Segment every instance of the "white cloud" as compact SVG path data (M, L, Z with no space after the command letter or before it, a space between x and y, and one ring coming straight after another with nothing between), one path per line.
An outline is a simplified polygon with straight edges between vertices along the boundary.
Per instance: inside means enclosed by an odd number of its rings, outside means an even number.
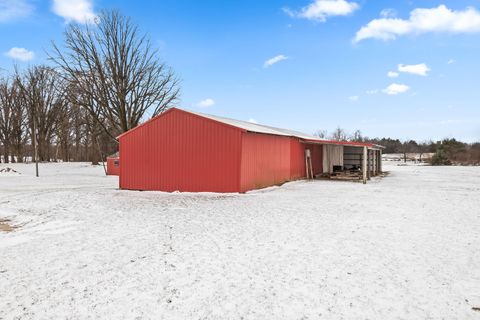
M383 90L383 92L389 95L395 95L407 92L410 88L409 86L403 84L399 84L393 83Z
M334 16L346 16L351 14L360 7L356 2L349 2L345 0L316 0L307 6L300 9L299 11L295 11L288 8L284 8L283 11L292 17L301 18L323 22L326 22L327 17Z
M397 12L393 9L391 8L387 8L389 9L384 9L380 12L380 16L383 18L393 18L397 16Z
M33 59L34 57L34 52L28 50L24 48L12 47L9 51L5 53L5 55L13 59L23 61L28 61Z
M392 40L400 36L411 34L419 34L431 32L466 33L480 32L480 12L473 7L469 7L464 10L455 11L448 8L443 4L435 8L418 8L411 11L409 19L407 20L397 18L387 17L372 20L367 25L362 27L356 34L354 41L356 43L369 38L384 40Z
M355 102L359 100L359 96L355 96L357 95L348 97L349 100Z
M446 63L448 64L452 64L456 63L456 60L452 59L451 59Z
M256 124L258 124L257 120L256 120L252 118L251 117L248 121L248 122Z
M399 76L399 73L394 71L389 71L387 74L387 76L391 78L395 78Z
M6 22L25 17L29 16L33 11L34 8L25 0L0 0L0 22Z
M210 98L209 98L202 100L195 105L198 107L205 108L213 106L216 102L212 99Z
M281 61L289 59L290 58L282 54L281 54L279 55L278 55L265 61L264 66L264 68L267 68Z
M422 64L411 65L407 65L399 64L398 67L398 71L422 76L427 76L427 74L430 70L428 66L424 63L420 63Z
M54 13L64 18L67 23L71 22L86 23L92 23L96 17L96 15L93 11L93 5L92 0L53 0L53 5L52 9Z
M377 94L379 90L377 89L371 89L373 90L368 90L367 89L366 94L370 95Z

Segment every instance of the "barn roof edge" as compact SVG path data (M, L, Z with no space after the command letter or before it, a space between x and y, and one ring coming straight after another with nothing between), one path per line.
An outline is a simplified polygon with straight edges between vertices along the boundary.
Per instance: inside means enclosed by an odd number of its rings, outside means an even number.
M331 144L335 145L354 146L363 146L371 148L385 148L382 146L370 143L362 142L341 141L327 140L320 139L314 136L302 133L297 131L286 129L273 127L229 118L185 110L177 107L172 107L158 115L131 129L117 136L117 139L129 134L157 119L173 111L180 111L194 115L217 122L249 132L266 134L298 138L307 143Z

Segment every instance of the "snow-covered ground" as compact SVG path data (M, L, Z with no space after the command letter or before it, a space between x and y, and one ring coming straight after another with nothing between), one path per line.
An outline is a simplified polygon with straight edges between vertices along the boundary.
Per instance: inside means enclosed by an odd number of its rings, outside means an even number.
M0 319L480 319L480 313L471 307L480 307L480 167L385 166L391 173L387 178L373 180L367 184L334 181L298 182L245 194L192 194L124 191L117 189L117 177L104 177L102 168L83 164L40 164L40 179L33 176L34 166L21 164L2 165L0 169L9 166L19 172L0 172L0 219L8 219L19 228L12 232L0 234Z
M406 156L408 162L414 161L415 162L429 162L434 154L435 153L407 153ZM382 159L388 161L404 161L405 155L402 153L385 153L382 155Z

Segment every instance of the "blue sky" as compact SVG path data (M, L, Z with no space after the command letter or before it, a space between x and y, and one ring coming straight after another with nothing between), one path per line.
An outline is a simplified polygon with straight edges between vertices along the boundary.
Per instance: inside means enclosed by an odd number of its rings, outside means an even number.
M424 140L454 137L468 141L480 141L480 0L430 1L317 0L227 1L197 1L167 0L152 1L68 0L0 0L0 68L10 70L15 62L21 67L47 62L45 53L52 41L61 42L63 29L69 22L86 20L102 9L115 8L132 17L151 38L153 44L159 48L162 57L176 72L182 80L182 94L180 107L188 109L304 131L310 133L320 129L331 131L339 126L351 132L359 128L366 136Z

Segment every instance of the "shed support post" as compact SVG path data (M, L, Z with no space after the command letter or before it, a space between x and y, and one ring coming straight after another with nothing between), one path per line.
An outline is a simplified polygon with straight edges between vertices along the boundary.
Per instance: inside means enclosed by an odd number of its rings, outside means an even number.
M380 152L382 151L378 150L377 153L377 164L376 168L377 172L377 175L380 175L380 165L381 161Z
M373 160L372 166L373 172L373 176L376 176L377 174L377 150L373 150L372 153L372 162Z
M370 174L370 177L375 177L375 150L371 150L373 151L370 151L370 160L372 164L371 166L372 170Z
M382 150L379 150L379 159L378 168L379 168L378 170L381 175L382 171Z
M367 160L368 154L367 147L363 147L362 167L363 184L366 184L367 180Z
M370 149L369 151L367 147L367 178L369 181L371 177L371 169L372 171L371 164L371 151Z

